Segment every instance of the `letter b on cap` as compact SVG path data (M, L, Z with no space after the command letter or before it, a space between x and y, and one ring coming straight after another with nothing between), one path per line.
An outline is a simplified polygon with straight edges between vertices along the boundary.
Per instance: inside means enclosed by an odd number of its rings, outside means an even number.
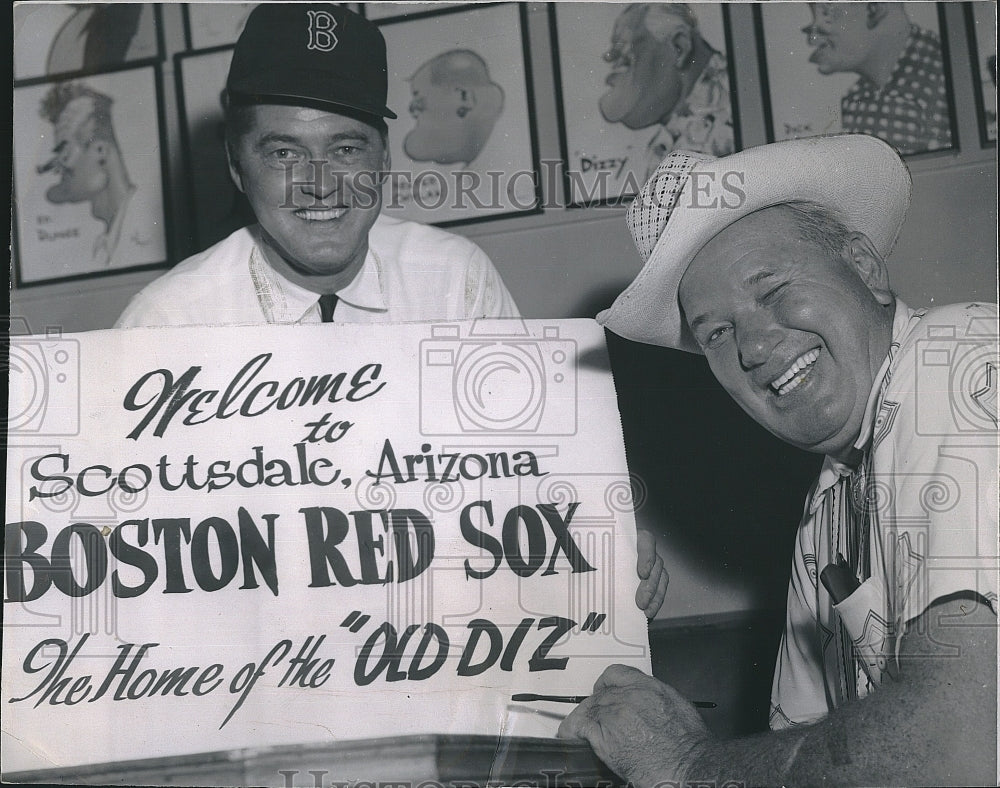
M309 41L307 46L308 50L316 50L324 52L332 51L336 46L338 42L336 35L332 32L338 23L333 15L326 11L308 10L309 20Z

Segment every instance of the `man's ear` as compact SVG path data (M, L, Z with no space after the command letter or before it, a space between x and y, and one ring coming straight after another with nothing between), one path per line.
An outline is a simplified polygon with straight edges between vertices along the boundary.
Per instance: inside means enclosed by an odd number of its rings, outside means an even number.
M686 69L692 62L693 42L690 31L682 26L672 34L671 39L672 52L674 59L674 64L677 69Z
M235 186L240 192L246 194L242 182L242 177L239 163L228 140L224 146L226 153L228 167L230 176Z
M868 236L862 233L852 233L845 245L845 257L880 304L888 305L893 302L894 296L890 288L887 269L884 259Z
M889 11L885 3L878 2L867 3L866 12L866 24L868 29L872 29L879 25Z

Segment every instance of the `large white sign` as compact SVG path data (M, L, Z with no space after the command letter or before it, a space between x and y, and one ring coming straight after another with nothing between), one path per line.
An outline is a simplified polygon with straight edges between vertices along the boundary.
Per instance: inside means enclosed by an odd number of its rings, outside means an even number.
M601 329L592 321L511 321L396 326L280 326L133 330L15 339L10 352L11 389L6 511L2 705L4 769L12 771L254 746L344 740L412 733L474 733L551 736L570 705L513 702L513 693L585 695L606 664L619 661L649 671L645 619L635 607L635 527L617 405Z

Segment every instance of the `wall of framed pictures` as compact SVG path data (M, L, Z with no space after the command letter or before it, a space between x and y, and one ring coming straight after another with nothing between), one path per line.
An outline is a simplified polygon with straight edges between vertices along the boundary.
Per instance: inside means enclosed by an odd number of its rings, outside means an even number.
M657 157L678 146L718 153L788 137L863 127L864 118L881 122L877 109L850 100L862 78L846 64L823 62L829 35L804 4L699 3L691 6L690 58L703 66L686 100L672 103L641 83L643 53L634 47L625 58L621 44L636 23L624 4L464 3L348 3L381 26L390 44L393 101L400 116L390 131L394 163L414 176L389 194L387 211L452 228L476 239L493 258L527 316L593 315L640 265L622 220L623 209ZM219 98L228 55L253 4L209 2L193 4L23 5L15 18L15 206L14 305L33 321L81 329L109 326L128 298L160 269L198 251L247 219L246 207L228 181L221 142ZM917 139L905 151L915 182L913 210L894 258L909 263L895 275L900 292L912 301L992 295L992 243L979 231L994 221L996 133L995 52L992 5L976 3L907 4L905 21L927 34L941 78L926 89L941 94L940 136ZM51 138L56 126L39 114L48 88L73 83L109 98L130 192L128 219L142 215L143 227L91 215L88 201L61 187ZM493 98L492 131L469 143L436 125L431 113L411 114L411 81L425 66L459 50L473 53ZM440 185L491 173L503 173L503 199L458 208L434 202ZM83 15L114 11L120 5L132 9L124 23L129 34L114 47L81 44L79 29L93 29ZM630 109L630 90L646 96L647 114ZM112 255L94 248L107 235L120 239ZM119 120L135 101L135 126ZM448 143L442 151L427 142L436 136Z

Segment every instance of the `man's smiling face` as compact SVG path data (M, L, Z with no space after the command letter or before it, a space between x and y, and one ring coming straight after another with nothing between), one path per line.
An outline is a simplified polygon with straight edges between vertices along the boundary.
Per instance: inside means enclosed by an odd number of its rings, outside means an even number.
M260 105L249 108L254 114L252 122L236 143L230 167L235 183L247 196L268 245L281 257L279 264L295 277L320 278L350 277L360 269L367 252L368 233L381 209L379 175L389 167L385 145L377 129L360 120L316 109L279 105Z
M862 260L854 260L849 249L838 257L814 241L805 240L790 209L777 206L749 214L719 233L695 256L680 282L679 299L684 315L717 380L749 415L782 440L805 450L846 458L858 437L872 383L887 351L891 330L893 296L884 283L882 261L863 234L850 235Z

